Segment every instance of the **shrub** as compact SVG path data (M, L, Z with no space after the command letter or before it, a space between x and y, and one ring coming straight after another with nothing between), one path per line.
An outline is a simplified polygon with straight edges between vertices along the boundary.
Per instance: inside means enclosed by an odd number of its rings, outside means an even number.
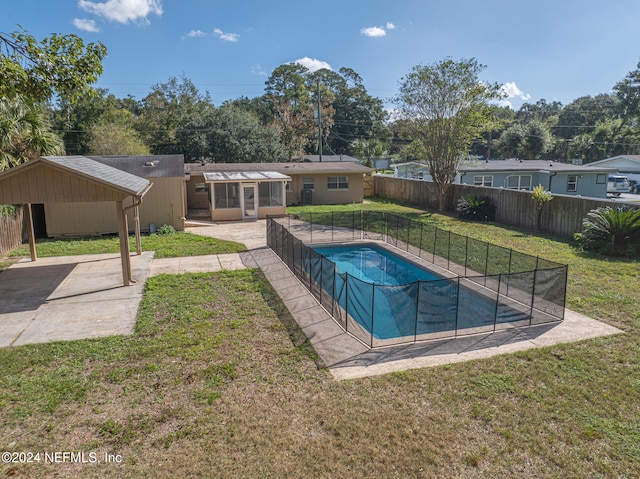
M546 203L547 203L553 199L552 193L545 190L543 186L540 184L533 188L532 197L536 204L535 211L535 221L534 225L535 231L539 231L541 222L541 217L542 211Z
M496 207L489 197L478 197L474 195L469 195L459 199L457 205L458 217L478 221L495 221Z
M172 225L163 224L159 229L158 227L157 234L160 235L172 235L178 233Z
M628 207L602 207L589 212L583 220L583 233L577 233L573 236L585 250L597 252L608 255L621 256L636 256L640 251L640 210Z

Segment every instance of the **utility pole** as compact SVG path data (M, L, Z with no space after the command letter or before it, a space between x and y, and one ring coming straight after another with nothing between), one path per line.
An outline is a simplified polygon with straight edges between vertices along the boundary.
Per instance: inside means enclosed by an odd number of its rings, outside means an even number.
M317 102L318 124L318 144L319 162L322 162L322 120L321 111L320 88L320 82L318 78L317 83Z

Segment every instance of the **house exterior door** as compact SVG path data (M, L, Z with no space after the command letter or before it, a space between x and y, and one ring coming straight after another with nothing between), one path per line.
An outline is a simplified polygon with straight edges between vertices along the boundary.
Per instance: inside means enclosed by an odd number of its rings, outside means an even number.
M257 194L257 184L242 184L241 207L243 220L252 220L257 219L258 215Z

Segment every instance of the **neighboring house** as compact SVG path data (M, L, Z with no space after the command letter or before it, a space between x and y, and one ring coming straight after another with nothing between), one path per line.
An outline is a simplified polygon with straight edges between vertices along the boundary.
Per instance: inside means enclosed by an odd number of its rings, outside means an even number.
M591 167L539 160L494 160L490 161L466 161L461 164L455 183L489 187L525 190L531 190L540 183L547 190L555 194L561 194L599 198L607 198L607 180L609 174L615 173L616 169L604 167ZM431 180L427 165L419 162L391 165L396 172L394 176L418 179Z
M155 227L159 227L165 224L173 226L177 230L183 230L186 211L186 197L183 155L156 155L152 156L95 156L87 157L103 164L148 180L153 184L139 208L141 231L149 231ZM112 211L114 207L109 203L44 203L44 218L47 236L109 234L119 231L116 218ZM132 212L129 212L129 226L132 231L134 225Z
M362 203L364 195L364 176L371 174L372 169L350 161L326 162L270 163L187 163L184 168L187 175L187 203L189 216L205 217L214 221L258 218L286 213L286 205Z
M602 168L600 167L612 168L616 169L619 174L626 176L629 180L637 182L636 184L640 183L640 155L619 155L614 157L609 158L590 163L584 166Z

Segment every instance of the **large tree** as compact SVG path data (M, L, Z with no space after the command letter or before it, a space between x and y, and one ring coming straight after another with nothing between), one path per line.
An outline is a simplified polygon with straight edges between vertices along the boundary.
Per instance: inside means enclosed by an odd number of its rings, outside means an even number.
M39 42L31 35L23 31L6 35L0 33L0 96L10 98L20 95L29 99L33 102L47 102L56 96L60 99L73 101L92 91L92 85L103 71L102 61L106 54L106 47L100 43L90 43L85 46L83 40L75 35L52 35Z
M489 101L501 98L500 85L480 81L478 75L486 68L473 58L456 61L448 58L430 65L416 65L400 82L398 95L395 99L399 114L406 122L407 132L412 140L421 141L424 147L426 162L439 194L439 211L445 211L448 191L458 171L460 158L467 154L474 139L478 138L486 125L492 110L488 106Z
M287 156L290 160L295 156L304 154L305 150L316 130L314 119L314 107L308 84L306 80L309 71L305 66L295 63L289 63L277 67L266 82L266 95L272 107L274 114L274 120L272 124L279 130L282 142L287 152Z
M636 121L640 116L640 61L636 69L628 73L623 80L617 83L614 87L615 94L619 101L619 106L622 118L629 123Z
M153 154L183 154L186 161L194 161L198 159L197 154L191 151L188 146L191 140L191 136L198 133L189 131L184 126L206 116L213 107L208 93L202 94L195 86L191 80L183 76L181 79L172 76L167 82L154 85L151 92L141 101L140 114L135 126Z

